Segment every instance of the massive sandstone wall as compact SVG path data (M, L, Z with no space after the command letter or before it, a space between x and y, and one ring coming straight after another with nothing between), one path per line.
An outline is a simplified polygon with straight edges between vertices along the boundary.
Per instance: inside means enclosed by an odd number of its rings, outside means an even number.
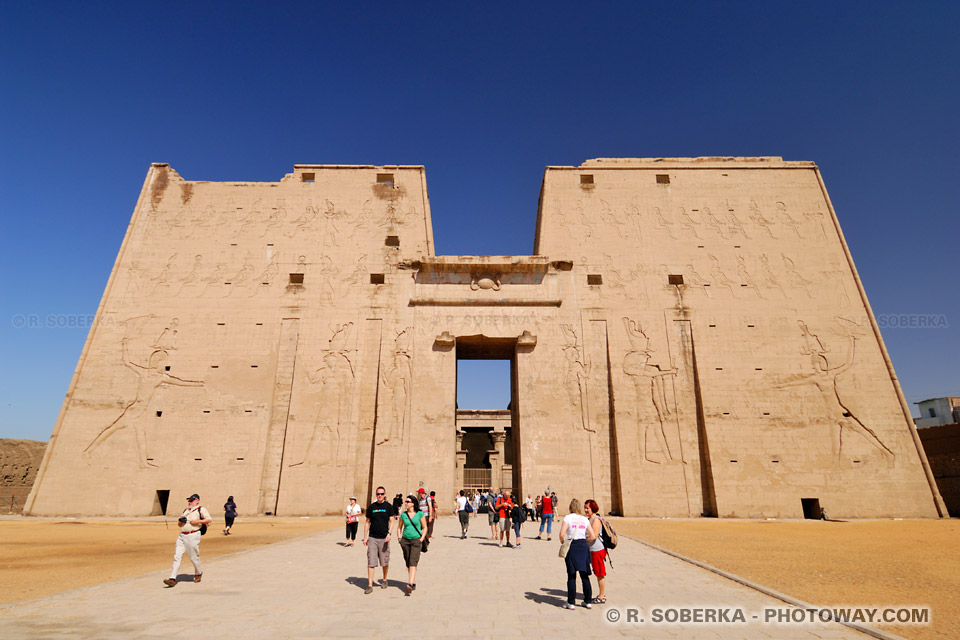
M548 167L544 179L535 253L572 258L575 288L563 296L580 306L584 351L591 349L590 326L601 321L605 328L594 328L593 348L609 359L582 360L609 377L623 511L643 515L714 513L723 516L802 516L801 498L817 498L832 516L936 516L936 495L909 415L815 164L770 158L644 159L598 159L576 167Z
M166 164L151 166L61 413L30 509L31 513L146 514L159 511L157 491L169 491L175 509L194 490L213 503L232 494L245 511L296 513L340 512L343 495L367 493L378 376L403 395L410 375L403 353L412 330L402 286L410 279L404 260L432 254L432 230L422 167L348 167L299 165L279 183L217 183L184 180ZM381 348L391 361L380 369ZM297 490L279 494L280 483Z
M456 365L458 357L509 357L513 368L514 486L529 494L551 485L563 499L595 497L608 510L634 515L801 516L801 499L817 498L832 516L937 516L938 497L816 166L765 159L596 160L577 167L549 167L544 175L534 256L435 256L423 167L299 165L279 183L217 183L186 181L165 164L151 166L26 509L33 514L158 514L167 491L175 511L185 496L198 490L208 504L234 494L244 513L338 514L351 494L365 500L379 483L392 494L425 485L446 500L457 487Z

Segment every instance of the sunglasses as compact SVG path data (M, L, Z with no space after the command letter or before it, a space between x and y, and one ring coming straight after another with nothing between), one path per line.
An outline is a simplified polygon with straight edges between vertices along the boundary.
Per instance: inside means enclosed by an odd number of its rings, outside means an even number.
M378 496L384 496L385 494L386 493L378 492L375 494Z

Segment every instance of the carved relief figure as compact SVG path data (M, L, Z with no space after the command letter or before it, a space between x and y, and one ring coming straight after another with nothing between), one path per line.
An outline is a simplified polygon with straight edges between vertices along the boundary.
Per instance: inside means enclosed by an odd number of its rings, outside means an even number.
M821 242L826 241L826 232L824 224L824 215L820 210L820 206L818 202L817 209L815 212L808 212L803 214L807 221L808 225L813 227L815 231L817 241Z
M628 239L628 235L624 230L621 225L622 224L611 207L609 203L602 199L600 199L601 208L600 213L601 220L609 227L615 229L618 236L622 239Z
M308 380L315 385L320 385L320 398L318 404L316 418L302 458L289 466L294 467L306 464L313 466L321 466L336 463L338 456L338 449L341 436L341 426L346 427L350 422L352 405L351 401L355 375L347 346L352 323L331 326L332 335L329 341L329 348L324 351L322 366L312 373L307 373Z
M776 236L772 233L771 228L774 224L774 222L764 217L755 200L751 200L750 205L750 213L749 217L760 230L767 234L767 236L776 240Z
M736 284L726 276L720 267L719 261L713 254L707 254L713 265L710 273L713 285L717 287L726 287L734 298L738 297L734 287Z
M272 207L264 226L264 230L260 237L265 237L269 233L275 229L281 229L285 221L286 216L285 199L280 198L278 201L276 207Z
M781 253L781 255L788 280L793 286L801 289L806 293L808 297L812 299L813 296L808 287L812 282L804 278L797 270L794 262L792 259Z
M633 382L635 392L638 441L641 456L646 461L657 464L662 461L671 463L674 459L667 442L666 431L666 419L672 414L666 397L664 377L677 375L677 368L662 369L657 365L650 363L652 351L649 347L649 339L639 323L624 316L623 322L632 349L624 355L623 371Z
M715 231L720 237L725 239L727 237L723 231L725 224L719 217L712 213L711 209L708 207L703 207L701 214L701 217L705 226Z
M293 237L301 234L307 231L311 224L318 214L318 209L311 205L307 205L303 214L291 222L296 226L284 235L288 237Z
M776 204L777 210L776 215L778 222L792 229L798 238L802 239L803 237L799 230L799 222L792 218L787 210L784 202L778 201Z
M731 210L728 205L727 221L731 232L737 232L747 239L751 239L751 236L747 232L745 228L745 223L737 217L732 209Z
M564 385L568 395L568 399L573 409L571 413L575 429L587 431L596 433L596 429L591 426L588 411L589 405L587 395L587 375L588 365L584 362L583 351L576 332L570 324L560 324L564 337L563 351L565 367L564 378Z
M252 297L261 291L268 290L271 283L274 282L279 274L279 268L278 261L280 252L276 252L271 255L270 261L264 271L260 274L256 280L256 287L249 297Z
M225 297L231 295L232 292L245 285L251 280L255 271L255 267L251 264L249 256L244 258L244 262L239 272L238 272L230 279L231 287L228 291Z
M797 321L803 341L800 353L810 357L810 372L805 374L797 374L785 378L774 386L781 389L805 385L812 385L817 389L822 400L827 420L838 427L835 451L838 456L842 456L844 443L844 429L857 433L880 452L884 458L892 459L895 455L891 449L885 445L873 430L866 426L862 420L854 414L849 404L841 398L837 383L839 376L852 367L855 359L856 336L854 332L858 327L853 321L840 317L835 318L846 330L849 341L849 346L844 360L841 364L831 365L830 351L816 334L812 333L802 320Z
M138 384L136 394L133 400L126 405L119 416L100 431L82 452L84 456L91 456L99 446L118 431L132 425L135 431L139 464L141 468L156 467L154 463L147 460L146 440L142 420L149 407L151 400L161 386L200 387L204 385L203 381L182 379L171 374L164 369L168 360L168 352L162 349L156 349L151 352L145 364L140 364L131 360L128 351L128 338L123 338L122 343L122 363L138 376Z
M673 232L672 227L674 223L664 218L659 207L653 207L653 215L657 227L667 232L671 239L677 239Z
M780 283L769 264L769 260L766 254L761 254L760 257L761 269L764 281L767 286L774 288L780 291L785 298L791 297L786 292Z
M175 262L178 254L174 253L169 257L165 266L159 275L151 279L154 284L150 294L151 296L155 295L160 287L168 285L176 269Z
M692 234L695 238L700 239L700 237L696 229L697 223L686 211L685 207L681 206L679 209L678 216L679 221L682 228Z
M189 274L182 279L181 284L177 294L179 296L187 286L195 286L200 284L202 277L201 273L202 261L202 254L196 254L193 265Z
M167 325L151 346L155 350L167 351L174 350L178 331L179 322L179 318L173 318L168 326Z
M708 297L712 297L710 293L710 282L708 281L697 272L691 264L687 264L684 272L685 282L689 285L701 288Z
M752 288L760 298L764 298L759 288L753 280L746 266L745 259L741 256L737 256L738 266L738 274L741 280L741 285L746 284L748 288Z
M382 405L387 411L386 420L377 422L377 445L392 441L402 442L407 432L411 408L412 361L411 356L412 349L413 327L407 327L397 335L390 368L385 367L381 374L381 387L385 392L385 400Z

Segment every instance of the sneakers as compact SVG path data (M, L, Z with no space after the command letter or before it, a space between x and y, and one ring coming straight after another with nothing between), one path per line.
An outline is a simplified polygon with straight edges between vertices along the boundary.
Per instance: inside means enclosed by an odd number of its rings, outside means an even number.
M170 587L174 587L177 583L176 579L173 578L163 579L163 583Z
M582 606L587 609L592 609L592 604L589 602L584 602Z
M388 588L388 584L386 580L382 580L380 584L381 589L386 589Z
M576 608L575 605L568 602L564 602L563 608L569 610L573 610Z
M539 535L534 539L539 540L541 540L542 539L540 535Z
M368 595L372 593L374 591L373 590L372 586L369 586L364 589L364 594Z

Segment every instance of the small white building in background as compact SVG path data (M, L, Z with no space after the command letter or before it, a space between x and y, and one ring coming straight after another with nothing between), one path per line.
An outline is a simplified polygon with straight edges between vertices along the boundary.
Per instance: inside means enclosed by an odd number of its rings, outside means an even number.
M960 423L960 397L943 397L929 399L914 403L919 406L920 418L915 419L915 424L917 428L929 427L947 424Z

